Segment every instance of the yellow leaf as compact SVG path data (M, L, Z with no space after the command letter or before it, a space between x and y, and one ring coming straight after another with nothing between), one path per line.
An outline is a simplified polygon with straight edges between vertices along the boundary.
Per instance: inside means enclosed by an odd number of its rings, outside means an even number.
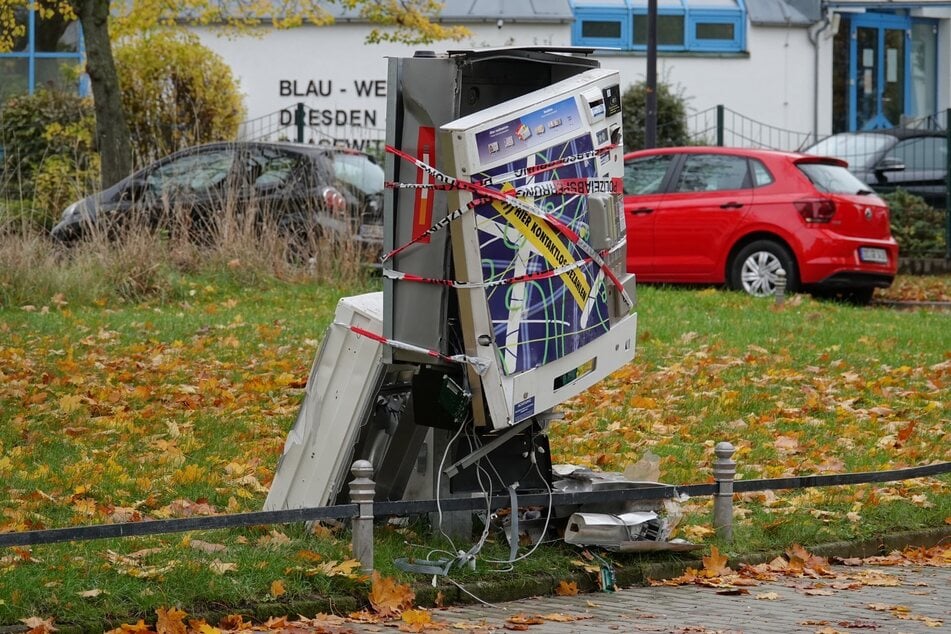
M222 544L206 542L201 540L191 539L187 545L193 549L198 550L209 554L226 550L226 546Z
M544 618L540 615L515 614L507 619L506 624L522 625L540 625L545 623Z
M686 540L693 542L700 541L715 534L715 531L709 527L701 525L690 525L683 527L682 531Z
M180 609L174 607L169 609L159 608L156 611L157 617L156 630L157 634L186 634L187 629L184 620L187 613Z
M284 595L286 592L283 581L281 580L274 580L271 585L270 592L271 596L276 598Z
M415 595L408 585L400 584L390 577L382 577L377 571L373 571L371 578L371 590L369 596L370 603L374 610L381 616L386 617L398 615L404 610L411 608Z
M361 563L353 558L339 563L335 560L319 564L313 571L328 576L337 576L356 577L355 571L361 567Z
M292 543L291 539L277 529L273 529L267 535L261 536L257 541L258 546L280 546Z
M710 555L702 557L704 567L702 572L704 577L710 578L720 576L732 572L726 565L728 558L724 555L720 554L716 546L712 546Z
M562 580L555 589L555 593L560 596L574 596L578 594L577 582L569 582Z
M232 563L223 562L216 558L208 567L215 573L219 575L223 575L229 572L237 570L237 564Z
M78 395L65 395L59 399L59 403L60 409L67 414L74 412L82 405L82 398Z
M136 624L122 624L117 628L111 631L107 634L143 633L153 632L152 631L151 627L145 623L141 618Z
M105 592L99 588L90 590L78 592L77 595L83 598L94 598L99 596Z
M556 622L572 622L585 619L594 618L590 615L578 615L558 613L547 613L539 616L547 621Z
M426 625L432 623L431 615L428 611L420 609L411 609L403 612L400 619L405 623L412 625Z
M766 592L755 595L755 598L759 600L777 600L779 597L778 593L774 592Z
M38 617L30 617L20 620L30 629L28 634L48 634L58 630L53 625L53 619L42 619Z
M632 408L643 409L653 409L657 407L656 399L640 396L633 396L628 402L628 406Z
M796 453L799 451L799 441L794 437L779 435L774 442L774 446L779 452Z
M344 576L352 576L356 570L360 569L362 565L358 560L352 559L348 559L333 567L334 573Z

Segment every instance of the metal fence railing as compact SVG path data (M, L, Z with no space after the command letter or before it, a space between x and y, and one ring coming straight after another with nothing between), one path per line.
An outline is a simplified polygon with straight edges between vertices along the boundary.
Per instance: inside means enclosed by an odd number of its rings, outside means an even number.
M814 142L814 135L810 132L803 132L781 128L755 120L722 106L718 105L688 116L688 128L692 142L720 146L757 148L793 151L800 150Z
M238 129L237 140L244 141L286 141L340 147L347 147L365 152L379 158L383 155L385 140L385 128L350 125L327 122L321 110L311 108L302 103L298 103L292 108L284 109L243 122Z

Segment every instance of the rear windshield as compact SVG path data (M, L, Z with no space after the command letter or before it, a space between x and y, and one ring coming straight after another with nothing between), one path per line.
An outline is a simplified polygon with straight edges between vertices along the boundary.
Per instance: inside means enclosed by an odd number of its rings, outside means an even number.
M384 183L384 174L382 168L363 155L338 153L334 155L334 166L337 178L366 195L373 195L382 191Z
M849 133L841 133L825 139L804 151L803 153L840 158L846 160L854 171L863 171L876 161L883 151L894 142L894 138L887 135L870 133L853 134Z
M848 194L852 195L872 192L870 188L845 168L840 166L820 163L800 163L796 165L813 184L819 192L834 194Z

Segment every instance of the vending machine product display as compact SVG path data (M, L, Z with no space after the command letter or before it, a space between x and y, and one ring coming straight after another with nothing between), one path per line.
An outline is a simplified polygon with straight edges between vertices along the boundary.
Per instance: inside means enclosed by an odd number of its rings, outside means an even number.
M265 508L276 509L323 505L339 499L351 461L364 457L374 464L381 499L425 497L514 485L547 489L551 476L546 430L554 408L632 360L636 348L635 278L624 271L625 233L623 213L620 82L617 72L603 69L583 50L520 48L421 54L389 60L385 221L382 293L343 300L316 361L297 423L290 433Z

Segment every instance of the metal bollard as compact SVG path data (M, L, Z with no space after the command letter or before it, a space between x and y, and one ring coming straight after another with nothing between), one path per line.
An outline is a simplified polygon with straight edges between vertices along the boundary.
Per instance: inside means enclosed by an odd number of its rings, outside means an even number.
M717 484L717 492L714 497L713 524L718 536L728 542L732 542L733 534L733 489L736 471L736 463L732 458L735 452L734 446L728 442L719 442L715 447L716 458L713 468L714 477Z
M373 474L373 464L366 460L358 460L353 463L351 470L354 478L349 485L351 502L358 504L358 514L352 521L352 550L355 558L361 562L363 571L372 572L374 567L373 504L375 493L375 483L371 478Z
M776 306L783 306L785 299L785 294L787 281L786 272L783 268L779 268L776 272L775 297L775 302Z

